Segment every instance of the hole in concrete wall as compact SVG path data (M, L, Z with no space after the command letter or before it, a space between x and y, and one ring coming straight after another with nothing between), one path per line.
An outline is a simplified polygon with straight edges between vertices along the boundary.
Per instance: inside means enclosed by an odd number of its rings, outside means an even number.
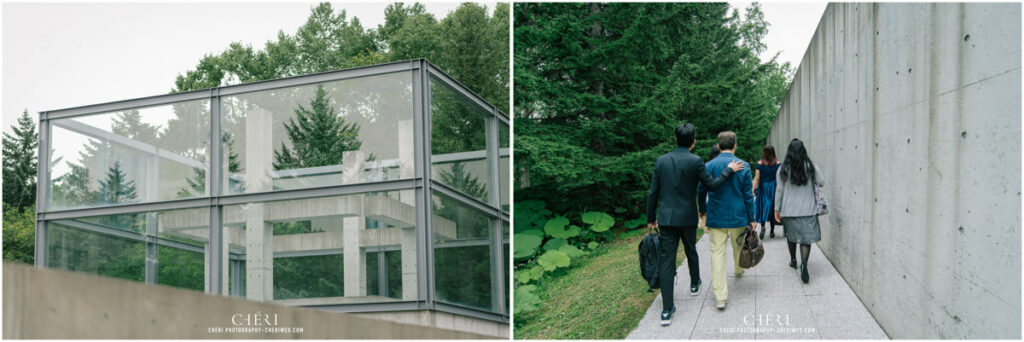
M912 72L912 68L908 68L908 73L911 73Z
M967 136L967 132L966 131L962 131L961 133L961 137L964 138L968 137Z
M966 34L963 39L965 40L963 41L968 41L970 39L970 35L968 34Z
M961 225L958 229L959 232L962 233L964 232L964 227L962 226Z
M909 213L909 208L906 208L905 211L907 213Z
M910 143L911 139L908 138L907 141L908 145Z

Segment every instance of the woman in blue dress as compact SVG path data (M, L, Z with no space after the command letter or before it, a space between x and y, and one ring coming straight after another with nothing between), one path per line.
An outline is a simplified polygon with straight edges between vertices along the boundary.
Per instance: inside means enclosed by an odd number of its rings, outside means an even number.
M762 158L757 162L753 184L753 188L755 195L755 220L759 223L761 228L760 237L763 241L768 223L771 227L770 237L775 238L774 228L776 223L774 219L774 201L776 186L776 174L780 164L778 163L774 147L769 144L763 147Z

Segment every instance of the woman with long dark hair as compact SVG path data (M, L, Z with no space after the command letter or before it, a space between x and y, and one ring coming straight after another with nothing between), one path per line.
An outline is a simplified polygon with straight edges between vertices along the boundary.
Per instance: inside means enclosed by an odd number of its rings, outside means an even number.
M787 240L791 258L790 267L797 268L795 253L796 245L800 245L801 255L800 274L801 280L805 283L809 282L809 275L807 269L807 264L810 251L810 244L820 241L820 228L817 216L817 209L814 185L822 186L824 182L821 171L810 159L802 141L798 139L793 139L788 147L785 159L777 173L777 185L774 202L775 218L782 223Z
M764 145L762 153L762 158L757 162L753 184L753 190L755 194L755 219L760 225L760 239L764 239L768 224L771 228L770 237L775 238L774 230L776 223L773 213L776 184L776 174L780 165L777 160L775 150L772 145Z

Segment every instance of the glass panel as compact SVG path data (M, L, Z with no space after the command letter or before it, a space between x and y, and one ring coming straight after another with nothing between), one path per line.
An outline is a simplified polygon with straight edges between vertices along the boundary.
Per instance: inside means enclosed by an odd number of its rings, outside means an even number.
M141 242L92 232L55 222L47 224L47 238L48 266L53 268L80 272L141 282L145 281L145 243Z
M508 270L512 270L512 263L510 257L509 228L509 223L506 221L502 221L503 237L503 249L504 257L503 261L504 267L501 271L505 274L504 295L506 307L506 313L510 312L510 303L511 299L509 295L509 289L512 285L513 274Z
M251 193L410 178L414 177L411 72L393 73L310 85L255 92L222 98L223 158L226 169L224 194Z
M381 280L381 273L379 269L380 263L380 252L368 252L366 255L366 263L365 267L366 271L366 280L367 294L371 296L379 296L387 290L383 291L382 292L381 287L383 283Z
M51 121L50 198L49 209L64 209L201 197L207 195L205 174L208 167L206 160L209 138L209 100L199 100L166 105L142 108Z
M157 283L172 286L202 291L205 289L205 253L209 239L210 208L206 207L201 208L168 211L157 213L148 213L142 214L148 222L154 222L157 226L156 233L159 238L192 246L194 250L187 250L161 244L158 248L158 268Z
M145 242L148 236L158 236L157 244L152 246L151 255L155 260L156 283L203 291L205 286L205 252L209 234L209 208L199 208L88 217L55 221L49 225L48 246L51 267L139 281L145 281L147 247ZM130 234L120 236L116 231L122 231Z
M273 277L274 299L318 298L325 297L344 297L344 260L341 254L330 255L280 258L275 258L273 264Z
M195 252L166 246L158 246L158 275L157 280L158 284L203 291L205 283L204 279L205 273L204 264L205 262L204 253Z
M382 252L368 252L366 259L366 283L368 295L388 297L397 299L401 299L402 294L401 279L401 251L384 251Z
M491 267L492 250L491 243L493 238L491 218L483 213L451 198L435 193L433 197L434 216L433 221L434 227L433 231L435 272L435 292L438 300L492 311L496 311L494 293L497 288L495 281L495 271Z
M488 203L491 180L486 155L486 118L493 115L431 75L430 84L432 174L433 179L465 194Z
M499 122L499 159L500 191L500 206L505 212L509 212L509 203L511 195L510 190L510 185L511 181L510 176L510 168L509 161L510 151L509 147L510 143L509 126L503 122Z
M224 206L223 219L229 242L229 250L244 259L235 274L245 274L240 290L249 300L272 301L293 305L361 303L417 299L416 219L415 190L404 190ZM380 271L381 261L385 266L384 275ZM380 250L387 251L381 260Z

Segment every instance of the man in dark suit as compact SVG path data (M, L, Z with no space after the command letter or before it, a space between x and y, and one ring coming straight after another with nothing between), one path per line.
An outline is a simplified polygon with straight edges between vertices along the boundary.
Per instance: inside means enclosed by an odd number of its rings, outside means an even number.
M712 189L716 189L726 181L734 172L742 169L744 165L737 163L730 164L716 179L705 170L704 160L689 151L695 146L696 129L689 123L677 126L675 130L675 139L678 147L671 152L658 157L653 172L649 194L647 198L648 229L661 227L661 234L663 238L660 283L663 300L662 325L668 325L675 310L673 299L676 254L680 238L683 242L690 273L691 283L690 291L692 296L696 296L701 286L698 257L694 247L696 240L696 231L698 222L697 207L697 188L698 182Z

